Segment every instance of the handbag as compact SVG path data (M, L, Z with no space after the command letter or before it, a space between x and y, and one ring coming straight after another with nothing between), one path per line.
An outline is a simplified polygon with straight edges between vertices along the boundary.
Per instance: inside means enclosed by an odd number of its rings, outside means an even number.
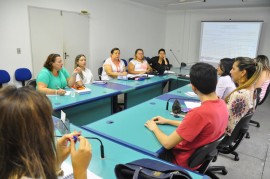
M192 179L192 177L182 168L178 166L173 165L159 161L150 159L141 159L125 164L119 164L115 166L115 174L117 179Z

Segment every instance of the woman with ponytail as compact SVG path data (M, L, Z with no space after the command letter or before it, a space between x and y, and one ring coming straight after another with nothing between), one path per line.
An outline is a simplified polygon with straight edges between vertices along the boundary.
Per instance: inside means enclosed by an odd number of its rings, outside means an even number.
M258 96L254 93L255 87L254 85L260 75L262 70L262 66L261 63L255 63L257 62L253 59L246 57L236 57L233 66L230 72L233 80L238 86L238 87L229 94L225 99L229 113L229 122L226 131L228 135L232 135L231 134L236 125L242 117L249 113L255 112L254 111L256 103L256 96Z
M260 98L260 102L263 99L266 94L266 92L267 88L270 83L270 69L268 57L264 55L259 55L256 57L256 61L257 63L261 63L263 67L262 74L261 72L260 76L255 85L255 88L261 88Z

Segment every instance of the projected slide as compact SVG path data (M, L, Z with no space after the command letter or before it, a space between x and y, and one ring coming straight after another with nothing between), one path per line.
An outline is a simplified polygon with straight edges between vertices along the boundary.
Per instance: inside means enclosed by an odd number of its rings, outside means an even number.
M257 52L262 24L262 22L202 22L201 27L201 36L200 57L200 61L208 62L213 63L219 63L219 60L226 57L231 58L237 57L241 56L254 58L257 54Z

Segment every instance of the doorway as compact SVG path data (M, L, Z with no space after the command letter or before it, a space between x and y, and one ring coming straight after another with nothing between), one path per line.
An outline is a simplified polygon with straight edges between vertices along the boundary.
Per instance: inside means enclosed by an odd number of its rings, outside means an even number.
M59 10L50 9L33 7L29 7L30 39L31 43L32 55L33 75L35 79L39 72L43 67L43 65L47 58L49 54L53 53L57 53L61 55L64 62L64 65L70 74L73 72L74 67L74 63L75 57L79 54L83 54L87 57L89 57L89 16L80 13L70 12Z

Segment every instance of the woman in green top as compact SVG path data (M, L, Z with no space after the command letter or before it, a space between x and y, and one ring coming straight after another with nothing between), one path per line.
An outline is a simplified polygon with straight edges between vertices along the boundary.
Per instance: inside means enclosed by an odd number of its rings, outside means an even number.
M72 75L70 76L66 69L63 66L63 61L60 55L58 54L50 54L44 64L44 68L40 71L37 77L37 90L43 93L48 94L54 94L65 95L66 91L63 89L67 86L71 87L75 84L76 76L77 74L81 72L81 68L79 67L75 68Z

